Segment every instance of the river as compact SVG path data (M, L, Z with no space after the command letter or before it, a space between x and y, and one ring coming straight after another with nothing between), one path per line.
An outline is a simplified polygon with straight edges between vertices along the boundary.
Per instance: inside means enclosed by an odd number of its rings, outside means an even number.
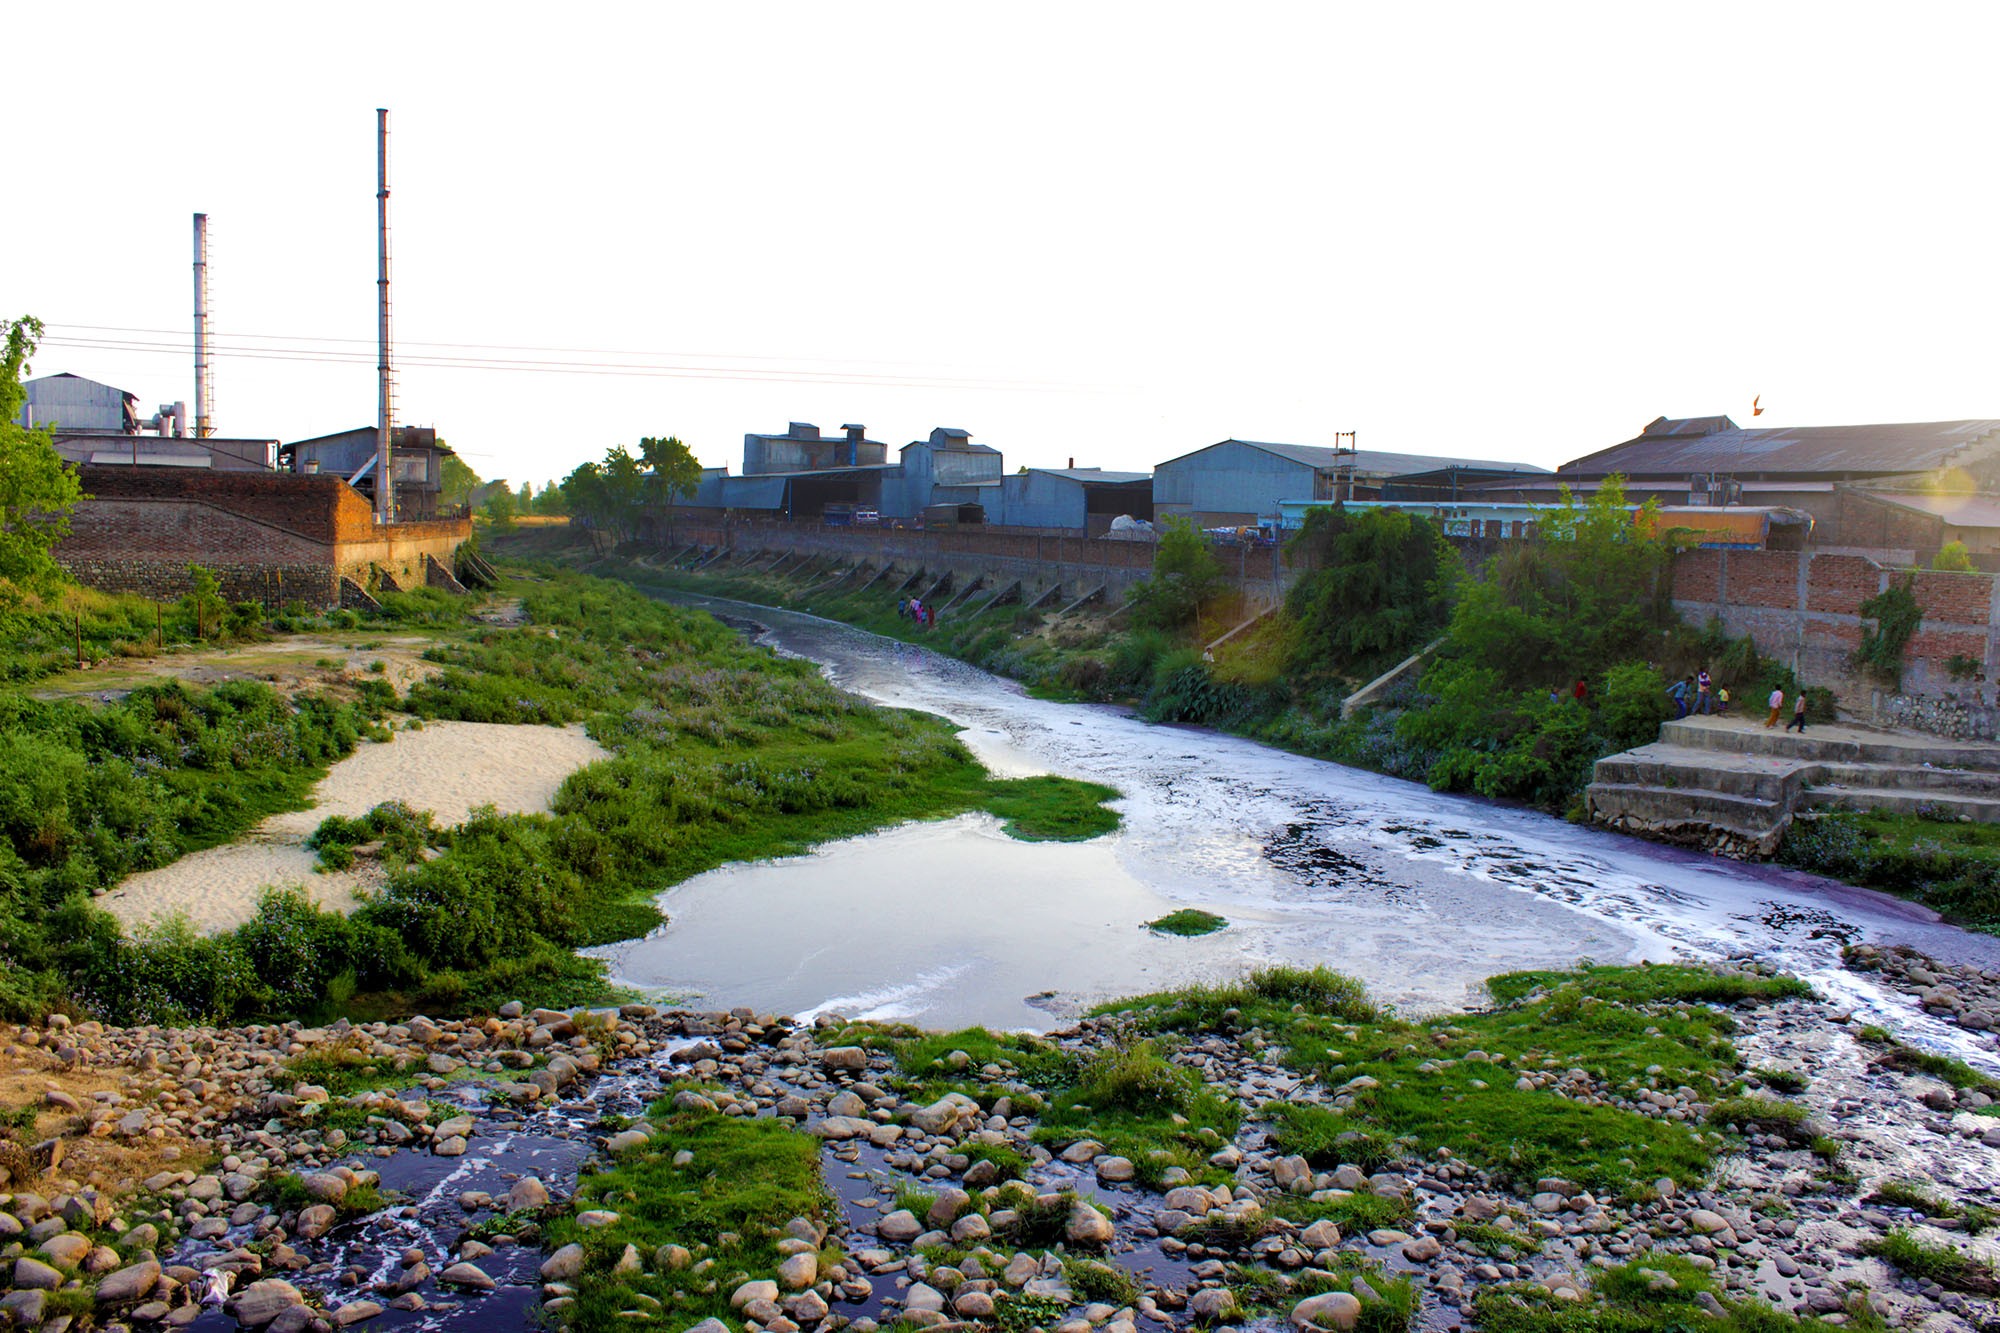
M1478 1003L1483 978L1504 971L1595 962L1753 957L1804 977L1870 1021L1889 1022L1901 1036L2000 1072L1991 1043L1925 1016L1912 1003L1839 965L1843 942L1907 943L1945 961L2000 966L2000 940L1937 923L1926 910L1885 895L1770 866L1747 865L1638 841L1508 805L1459 796L1199 729L1150 725L1115 707L1051 703L956 659L810 616L691 595L674 600L761 625L760 641L818 663L834 683L882 704L925 710L962 726L965 743L999 775L1051 773L1108 783L1121 791L1122 830L1089 844L1020 844L983 815L892 828L792 858L723 868L676 885L660 901L671 920L647 938L602 949L617 979L722 1007L905 1020L931 1027L1052 1028L1090 1001L1228 976L1262 962L1324 963L1363 978L1376 998L1413 1013ZM1224 915L1230 928L1195 940L1156 935L1143 923L1182 906Z

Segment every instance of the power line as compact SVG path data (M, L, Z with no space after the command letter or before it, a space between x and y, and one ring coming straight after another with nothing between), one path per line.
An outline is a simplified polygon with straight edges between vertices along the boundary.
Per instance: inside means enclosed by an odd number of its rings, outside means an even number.
M750 361L785 361L793 358L742 353L674 351L640 351L606 348L578 348L543 345L439 342L398 339L399 346L435 347L476 350L526 351L567 354L662 358L682 357ZM374 347L375 340L316 335L231 332L227 336L242 339L302 343L347 343ZM184 329L55 323L46 325L51 330L69 329L99 332L156 334L176 337L184 336ZM861 358L811 357L805 360L833 365L919 366L923 363Z
M399 357L399 364L422 368L627 377L684 378L744 382L779 382L944 389L1019 390L1048 389L1073 390L1080 386L1049 382L984 380L971 377L909 377L804 369L786 371L716 366L557 361L522 358L461 357L406 355ZM209 353L243 359L362 365L371 363L371 355L362 351L301 347L259 349L210 343ZM48 336L43 339L42 346L181 357L190 355L189 343Z

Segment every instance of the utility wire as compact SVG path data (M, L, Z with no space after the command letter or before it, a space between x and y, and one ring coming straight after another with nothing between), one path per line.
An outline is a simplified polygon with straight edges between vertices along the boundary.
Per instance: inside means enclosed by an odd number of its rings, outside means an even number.
M396 358L399 366L430 369L455 369L629 377L691 378L754 382L784 382L944 389L1061 390L1079 387L1055 382L986 379L975 377L893 375L796 367L789 369L690 364L575 361L539 358L437 355L406 352ZM248 347L210 338L210 355L246 359L373 365L377 359L373 351L308 346ZM192 353L192 341L164 329L171 340L48 335L42 346L186 357ZM448 347L454 344L403 343L402 347ZM349 342L373 347L367 340L321 339L326 342ZM236 335L228 337L277 338L273 335Z

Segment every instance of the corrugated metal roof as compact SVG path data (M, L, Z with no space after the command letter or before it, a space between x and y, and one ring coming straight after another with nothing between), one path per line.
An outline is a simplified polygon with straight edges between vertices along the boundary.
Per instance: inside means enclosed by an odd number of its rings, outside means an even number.
M1153 476L1150 472L1115 472L1092 468L1059 469L1047 468L1030 468L1030 472L1037 472L1085 484L1108 484L1127 485L1148 480Z
M1632 478L1713 472L1729 474L1875 474L1931 471L1963 460L1966 455L2000 449L2000 418L1940 422L1843 426L1730 429L1693 437L1645 435L1562 465L1557 476L1598 477L1619 473Z
M1544 474L1549 470L1535 465L1483 459L1452 458L1377 451L1341 451L1337 460L1335 450L1329 447L1312 446L1237 439L1233 438L1180 457L1185 458L1222 445L1235 444L1257 449L1318 469L1335 467L1336 463L1353 466L1358 475L1370 477L1390 477L1434 471L1451 466Z
M746 477L722 478L720 488L722 502L725 507L775 510L784 508L786 486L789 478L785 476L754 476Z
M1964 493L1907 493L1851 489L1846 493L1863 496L1917 512L1933 515L1953 524L1968 527L2000 527L2000 498Z
M1647 425L1642 431L1643 437L1660 437L1703 436L1721 431L1738 429L1736 423L1726 415L1681 419L1670 419L1662 416Z

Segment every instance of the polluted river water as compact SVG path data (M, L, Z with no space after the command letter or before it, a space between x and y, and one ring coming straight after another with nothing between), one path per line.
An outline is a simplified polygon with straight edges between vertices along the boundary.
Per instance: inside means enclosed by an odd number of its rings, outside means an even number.
M674 598L743 624L764 644L818 663L834 683L881 704L929 711L960 725L965 743L998 775L1054 773L1118 787L1121 830L1081 844L1017 843L983 814L894 828L795 857L719 869L672 888L660 901L670 921L646 938L600 949L617 980L710 1007L904 1020L930 1027L1053 1028L1095 1000L1224 977L1262 963L1324 963L1364 979L1375 998L1414 1013L1479 1004L1484 978L1504 971L1595 962L1752 957L1803 977L1868 1021L1888 1021L1906 1038L2000 1071L1991 1040L1926 1017L1915 1004L1840 966L1845 942L1906 943L1947 962L2000 966L2000 940L1940 924L1925 910L1884 895L1769 866L1747 865L1638 841L1503 804L1454 795L1204 730L1152 725L1111 707L1049 702L956 659L815 617L707 597ZM1183 906L1224 915L1230 928L1197 940L1158 936L1143 923Z

